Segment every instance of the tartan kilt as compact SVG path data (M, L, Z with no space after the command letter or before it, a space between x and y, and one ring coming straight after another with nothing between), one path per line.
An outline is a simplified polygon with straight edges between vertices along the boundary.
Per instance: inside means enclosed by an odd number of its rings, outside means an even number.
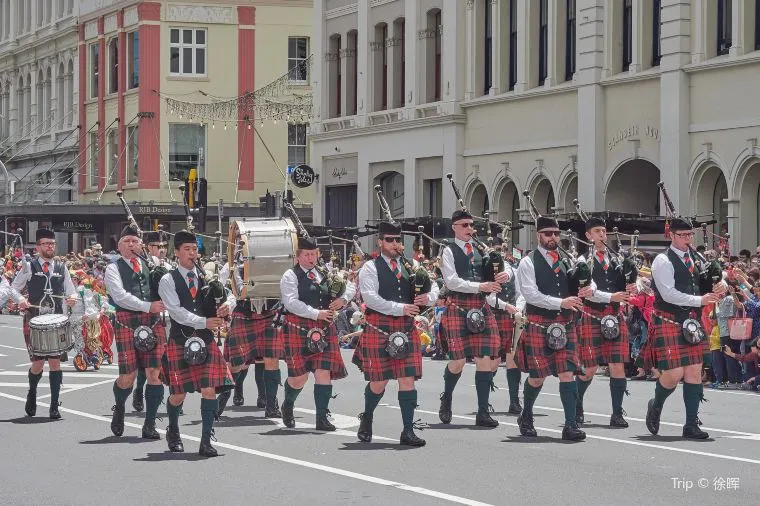
M289 313L281 330L283 337L285 352L285 359L288 369L288 377L296 377L320 369L330 371L332 380L344 378L348 374L340 352L339 342L335 325L331 323L327 329L328 346L322 353L310 354L307 346L306 333L293 326L294 325L307 329L315 327L324 327L325 323L297 316Z
M519 340L515 354L516 362L521 371L527 373L534 378L542 378L550 376L555 376L563 372L576 372L580 367L576 349L577 341L576 331L573 318L560 317L555 319L534 315L528 315L526 325ZM531 323L547 326L553 323L566 324L568 341L565 348L561 350L552 350L545 345L545 329Z
M660 316L671 320L676 321L675 315L663 311L655 310L649 329L648 339L641 349L640 357L644 365L654 367L661 371L703 363L705 354L709 354L709 338L698 344L690 344L682 337L681 326L661 320Z
M160 316L142 312L116 311L115 316L114 332L118 356L119 374L128 374L136 371L141 368L161 368L161 359L165 352L166 344L166 331ZM133 343L133 330L142 325L151 327L157 338L157 345L151 352L142 352L135 349Z
M68 354L64 352L59 357L37 356L33 355L30 332L29 321L38 314L32 314L28 311L23 315L22 331L26 346L29 355L30 361L46 361L50 359L58 359L62 361L68 361Z
M419 332L415 327L412 317L400 316L391 316L372 312L366 316L367 322L390 334L394 332L406 332L413 347L411 351L404 359L395 359L390 357L385 349L387 344L388 336L367 325L360 336L351 361L363 372L366 381L379 381L410 377L417 379L422 378L422 359Z
M253 364L259 358L275 358L280 359L284 357L285 351L282 333L272 327L273 319L273 313L269 312L254 315L254 319L240 312L233 312L229 335L226 340L224 348L224 359L233 367L240 367L247 364Z
M493 311L499 333L500 339L499 355L502 361L506 361L506 354L512 352L512 343L514 335L515 321L511 314L507 311L496 309Z
M199 365L191 366L186 363L183 356L184 352L184 346L179 344L173 339L169 339L166 348L166 362L163 363L164 381L169 386L170 394L201 392L202 388L214 387L217 394L234 388L233 378L218 346L213 342L207 345L208 355L206 362Z
M452 294L446 298L446 308L441 317L439 331L447 343L448 351L448 358L452 360L465 359L469 357L489 357L494 358L499 356L500 338L493 312L482 296L475 294ZM471 334L466 325L466 312L472 309L482 309L485 319L485 328L481 333ZM453 303L460 307L464 312L452 305Z
M585 306L583 310L599 319L607 315L613 315L617 317L619 322L620 334L616 340L607 340L602 336L600 321L583 314L576 328L577 340L578 358L581 364L586 367L620 363L626 363L630 362L629 343L629 331L625 319L619 309L615 309L613 305L607 305L604 310L600 311Z

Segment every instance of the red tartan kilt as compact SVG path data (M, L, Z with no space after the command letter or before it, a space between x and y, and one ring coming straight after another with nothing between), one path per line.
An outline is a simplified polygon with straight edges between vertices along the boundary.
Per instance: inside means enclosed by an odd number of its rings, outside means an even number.
M128 374L144 368L161 368L161 359L166 349L166 332L160 316L147 313L139 312L117 311L115 315L115 323L114 332L118 356L119 374ZM151 352L142 352L135 349L133 343L134 329L141 325L150 326L158 339L156 347Z
M184 359L184 347L170 338L166 347L166 361L163 365L164 379L170 390L170 394L201 392L203 388L215 388L217 394L232 389L234 384L230 371L217 345L213 342L207 346L208 356L204 364L189 366Z
M681 326L661 320L658 315L676 322L675 315L662 311L655 310L649 329L648 339L642 348L640 356L645 366L655 367L661 371L703 363L705 354L709 352L709 338L698 344L690 344L682 337Z
M331 379L340 379L347 376L347 371L340 352L339 342L335 325L331 323L327 329L328 347L322 353L310 354L308 350L306 333L293 326L294 325L307 329L315 327L325 328L326 322L317 321L290 314L286 315L286 321L281 330L283 337L285 352L285 357L289 377L296 377L319 369L331 371Z
M500 341L499 356L504 360L506 360L506 354L511 353L514 334L514 327L515 321L509 313L509 312L497 309L494 309L493 311L500 337Z
M566 347L561 350L553 350L547 347L545 341L545 329L535 325L527 324L520 337L515 354L517 364L521 371L526 372L533 378L540 378L557 375L563 372L576 372L580 367L576 349L576 330L571 318L562 317L554 319L533 315L528 315L528 322L534 323L545 326L555 323L568 325L567 334L568 342Z
M30 314L30 312L25 312L23 318L22 331L26 346L29 355L30 361L45 361L51 359L58 359L62 361L68 361L68 353L63 353L58 357L42 357L33 355L30 332L29 321L37 314Z
M239 312L233 312L230 328L230 332L226 340L224 351L224 359L233 367L240 367L244 365L254 363L256 359L264 357L282 359L285 353L282 333L272 327L273 313L255 314L253 319Z
M385 350L388 336L369 326L365 326L353 355L352 361L364 374L366 381L380 381L407 377L422 378L422 361L420 339L419 333L410 317L392 316L371 313L366 316L368 323L377 327L390 334L397 332L404 332L408 334L413 347L411 352L403 359L392 359Z
M500 338L496 321L492 310L481 296L476 294L466 295L456 294L447 296L446 309L442 315L439 329L448 346L448 355L450 360L465 359L469 357L489 357L494 358L499 356ZM466 327L466 312L472 309L481 309L485 318L485 329L481 332L473 335ZM461 310L452 305L457 305Z
M604 310L600 311L585 306L583 310L599 319L607 315L616 315L620 324L620 336L615 340L607 340L602 336L600 321L593 319L586 315L582 315L581 322L577 327L578 347L578 357L583 367L590 367L618 363L630 363L629 340L629 334L628 327L622 314L611 305L607 305Z

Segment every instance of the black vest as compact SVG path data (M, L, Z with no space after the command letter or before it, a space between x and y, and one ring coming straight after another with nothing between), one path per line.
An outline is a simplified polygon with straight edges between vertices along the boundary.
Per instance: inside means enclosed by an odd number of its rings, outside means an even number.
M667 251L667 256L674 268L674 273L675 289L681 292L691 295L700 295L699 284L699 273L695 265L691 274L680 257L669 247ZM667 312L674 314L678 322L687 317L690 312L696 308L677 306L667 302L661 297L654 278L652 280L652 286L655 296L654 309Z
M618 280L620 276L619 263L616 258L608 254L609 265L606 271L596 255L596 251L588 253L594 255L592 274L592 278L596 285L597 290L609 293L614 293L618 291ZM600 311L604 310L608 304L597 302L593 302L583 298L584 305L593 309ZM619 308L619 303L610 303L615 309Z
M560 268L559 272L555 273L542 253L538 250L534 250L529 254L533 263L537 287L541 293L563 299L569 296L568 283L566 268L564 263L560 262ZM527 303L526 310L527 315L535 315L550 318L556 318L560 316L569 316L570 310L553 311Z
M464 252L462 248L455 244L449 246L454 258L457 275L464 280L475 282L481 282L482 265L483 259L478 249L473 246L474 261L471 265L469 258Z
M404 304L411 304L413 301L413 288L409 279L409 273L398 258L397 260L398 268L402 277L398 280L385 259L380 256L375 261L379 285L378 293L383 299Z
M63 299L61 298L64 294L64 284L65 266L63 263L51 260L49 263L49 270L48 275L53 294L58 297L53 298L55 306L55 313L59 314L63 314ZM38 305L43 298L46 285L46 277L37 273L43 273L39 260L44 263L41 257L30 262L32 276L27 285L29 298L28 299L29 303L33 305ZM31 314L36 314L38 309L32 308ZM57 274L57 276L52 276L52 274Z
M138 258L141 266L141 273L135 273L130 263L127 263L121 256L115 263L119 272L122 283L125 290L132 295L143 301L150 301L150 284L148 274L148 266L143 260ZM126 311L135 312L118 306L109 295L109 303L118 311Z
M170 273L174 281L176 292L180 301L180 306L195 314L199 314L201 310L201 289L204 284L203 278L197 277L195 279L197 290L195 299L190 294L186 278L180 273L178 269L174 269ZM170 338L183 345L185 340L195 334L201 337L209 343L213 333L207 329L201 329L197 330L187 326L182 325L170 318L171 325L170 330Z
M322 277L321 283L317 284L316 281L312 281L299 265L295 265L292 269L298 280L298 286L299 300L314 308L321 310L328 309L331 300L327 283L326 275L320 274Z

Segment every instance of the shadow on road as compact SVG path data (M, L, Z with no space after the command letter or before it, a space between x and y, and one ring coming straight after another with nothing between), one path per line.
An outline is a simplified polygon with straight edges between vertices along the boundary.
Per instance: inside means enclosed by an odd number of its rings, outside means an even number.
M214 427L245 427L268 426L277 426L276 421L258 417L249 416L233 417L229 417L222 415L218 420L214 422ZM202 424L202 420L193 420L188 423L182 426L196 426Z
M516 436L508 436L500 441L503 443L542 444L548 443L561 444L575 444L579 442L562 440L560 436L555 437L541 436L534 437Z
M658 443L657 442L663 443L672 442L696 442L698 443L715 442L715 439L711 437L701 440L685 439L680 436L673 436L651 435L642 435L638 436L635 436L631 439L638 441Z
M161 453L149 453L145 456L147 457L132 459L137 462L155 462L178 461L196 461L207 460L209 459L194 452L175 453L168 451ZM224 454L219 453L219 456L223 456Z
M47 417L39 416L41 417L34 417L24 416L19 418L0 420L0 423L10 423L22 425L28 425L50 423L56 422L61 420L53 420Z
M366 451L385 450L402 451L418 449L419 447L406 446L398 443L378 442L376 443L372 442L368 443L362 442L347 443L343 442L343 447L337 448L341 451Z
M115 436L111 435L97 440L88 440L80 441L80 444L87 445L116 444L127 444L150 443L156 441L154 440L144 439L140 437L136 436Z

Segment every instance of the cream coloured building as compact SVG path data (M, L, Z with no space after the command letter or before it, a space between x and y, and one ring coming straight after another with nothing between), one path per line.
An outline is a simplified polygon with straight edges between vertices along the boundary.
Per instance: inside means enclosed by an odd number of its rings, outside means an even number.
M486 208L497 210L499 220L527 218L523 189L532 191L541 210L572 211L575 197L586 210L664 213L656 182L664 181L679 212L718 220L712 230L730 232L732 250L760 245L760 85L760 2L753 0L351 0L319 0L314 5L314 40L322 46L312 74L316 105L311 130L311 162L320 175L314 207L314 221L334 226L360 224L379 215L372 187L381 183L397 216L448 216L457 204L444 174L453 172L471 210L479 214ZM533 231L527 227L514 236L522 247L531 247Z

